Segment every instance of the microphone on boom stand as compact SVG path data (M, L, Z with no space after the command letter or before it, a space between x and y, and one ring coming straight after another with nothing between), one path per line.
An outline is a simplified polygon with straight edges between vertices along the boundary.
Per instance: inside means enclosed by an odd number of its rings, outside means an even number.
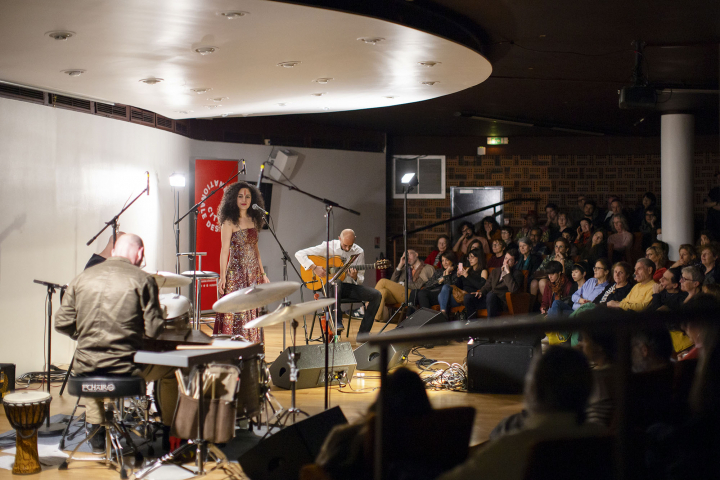
M242 163L242 167L240 172L242 175L246 175L246 164L244 159L241 159Z
M263 162L263 164L261 164L260 171L258 179L256 186L256 188L260 189L260 188L264 174L264 171L266 162Z

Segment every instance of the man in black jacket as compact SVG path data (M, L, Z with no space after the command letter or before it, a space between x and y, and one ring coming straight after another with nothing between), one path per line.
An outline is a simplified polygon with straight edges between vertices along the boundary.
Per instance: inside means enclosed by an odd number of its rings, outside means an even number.
M476 292L464 296L464 304L469 318L473 318L477 311L483 309L487 309L488 318L492 317L499 316L503 310L507 310L507 303L505 297L506 292L515 293L519 292L523 289L524 277L522 271L515 267L520 258L520 252L516 249L511 249L506 253L502 267L493 270L483 288Z

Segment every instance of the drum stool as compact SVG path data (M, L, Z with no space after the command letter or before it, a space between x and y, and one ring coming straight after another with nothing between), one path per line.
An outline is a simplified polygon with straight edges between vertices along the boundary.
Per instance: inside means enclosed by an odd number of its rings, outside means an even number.
M75 454L82 444L96 435L101 428L105 426L106 443L106 450L104 458L75 459L83 461L101 461L107 465L116 467L120 472L121 479L128 479L128 472L125 466L120 440L124 437L131 451L135 456L135 467L140 466L143 460L122 420L116 419L112 407L105 410L105 417L104 422L97 426L81 441L77 445L68 457L58 469L63 470L67 469ZM142 396L146 394L146 388L144 380L140 377L128 376L88 376L86 377L71 377L68 382L68 390L71 395L81 397L109 399L123 401L127 397Z

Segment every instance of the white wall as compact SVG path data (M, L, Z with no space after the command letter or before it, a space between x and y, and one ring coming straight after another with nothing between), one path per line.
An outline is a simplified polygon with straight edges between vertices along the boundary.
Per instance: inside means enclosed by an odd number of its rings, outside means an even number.
M2 184L0 194L0 363L16 363L18 374L43 369L45 288L32 282L37 279L66 284L79 273L92 253L102 251L109 236L110 229L91 246L84 245L128 200L145 187L145 171L150 170L151 195L141 197L121 218L120 229L141 235L146 243L148 269L174 271L173 197L166 178L174 171L192 172L192 164L195 158L246 159L249 180L256 179L260 163L267 157L271 147L194 141L172 133L116 120L0 98L0 161ZM364 215L355 217L338 210L335 214L335 235L343 228L354 228L358 234L358 243L365 248L370 262L381 251L373 248L374 237L381 237L381 246L385 246L385 163L383 154L293 148L301 157L293 181L300 187L360 211ZM299 248L321 242L324 237L323 205L275 186L271 213L278 227L278 235L291 255ZM260 238L261 256L272 281L282 280L279 251L268 231L263 231ZM53 332L53 364L69 363L75 343ZM188 249L190 229L186 220L182 225L181 250ZM181 195L180 212L188 210L191 191L190 187ZM374 274L370 273L365 284L374 285ZM57 293L54 298L54 311L60 306Z

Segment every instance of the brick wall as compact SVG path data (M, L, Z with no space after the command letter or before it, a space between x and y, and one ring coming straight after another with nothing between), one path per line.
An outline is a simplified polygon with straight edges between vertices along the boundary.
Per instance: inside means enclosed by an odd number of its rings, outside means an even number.
M552 202L558 204L561 211L567 211L574 206L579 193L584 194L604 207L608 196L614 194L619 195L628 207L634 208L647 190L654 192L660 201L660 155L521 155L457 156L446 158L447 197L442 200L408 200L408 231L451 216L449 190L450 186L503 186L506 200L524 196L538 198L538 214L544 214L544 204ZM702 200L713 185L715 172L720 168L720 153L696 153L694 160L694 190L695 216L705 216ZM408 245L424 256L434 247L438 235L448 233L446 225L412 235L408 239ZM387 237L402 233L403 200L392 200L387 217ZM536 208L534 203L524 202L505 205L505 217L514 228L520 226L520 219L528 210ZM400 241L398 250L403 249ZM392 256L392 244L389 251Z

